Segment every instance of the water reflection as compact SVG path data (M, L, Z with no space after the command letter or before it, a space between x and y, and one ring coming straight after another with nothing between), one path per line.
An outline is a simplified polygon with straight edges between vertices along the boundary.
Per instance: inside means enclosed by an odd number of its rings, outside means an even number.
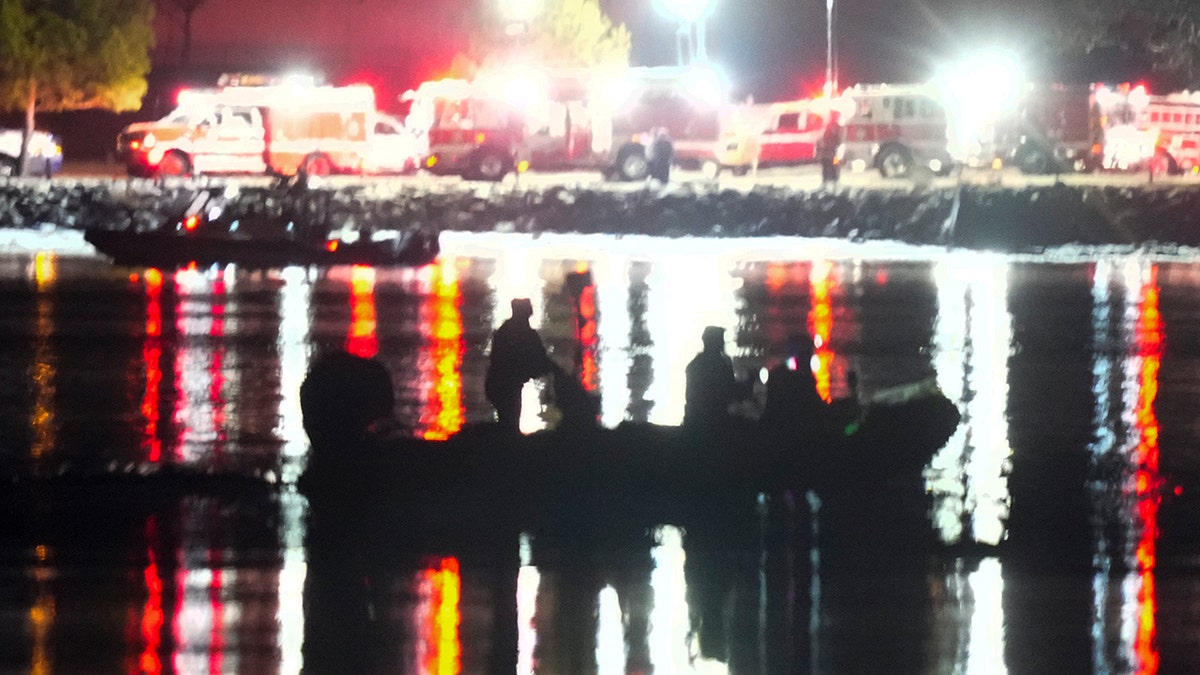
M35 464L51 459L56 449L57 434L56 403L57 358L53 342L55 335L55 304L53 294L56 271L55 257L52 253L40 252L35 256L31 271L36 285L36 315L34 319L35 340L33 362L30 368L33 397L30 425L33 432L31 456Z
M875 657L912 663L918 672L1022 672L1048 663L1107 673L1149 673L1196 661L1162 636L1181 629L1159 619L1162 605L1175 602L1159 578L1160 458L1171 452L1156 408L1167 329L1183 330L1162 317L1159 265L1135 256L1035 270L1002 256L957 254L920 261L856 260L813 248L750 255L730 244L677 243L666 250L515 237L451 242L439 264L420 271L290 269L258 276L231 269L126 275L110 285L95 271L86 280L115 298L114 363L101 349L87 352L98 374L125 386L129 438L99 439L133 443L145 460L226 469L252 414L271 418L270 433L259 439L284 483L269 513L216 499L188 499L152 509L135 529L112 537L136 572L122 583L119 625L103 625L132 671L299 671L329 617L309 606L306 584L362 549L358 541L321 558L305 543L311 522L306 500L292 489L307 454L297 399L299 383L318 344L344 345L385 359L419 404L400 411L417 435L437 440L491 414L478 392L487 337L512 296L530 295L557 357L578 344L581 379L601 395L603 424L613 427L623 419L676 422L682 411L682 371L707 323L730 326L736 363L747 370L769 364L792 331L809 328L818 349L814 366L826 397L843 396L846 371L857 370L871 391L931 373L964 414L963 423L927 472L938 539L958 544L933 565L864 579L851 573L805 511L736 543L666 521L625 536L618 545L581 531L571 546L524 536L521 565L495 572L510 552L438 532L451 544L428 545L402 526L386 542L404 553L368 569L335 570L330 603L369 596L382 630L346 637L401 672L483 672L497 627L499 588L513 587L512 660L518 672L781 672L846 672ZM29 294L20 318L28 341L10 355L23 397L9 415L29 440L28 457L53 469L81 415L67 309L78 306L60 260L46 254L11 274ZM51 528L21 545L20 599L4 607L32 672L72 669L66 612L113 599L63 585L79 569L52 553L71 540ZM529 430L545 426L543 391L531 386ZM261 312L271 331L264 349L250 327ZM1046 468L1043 458L1079 455L1080 463ZM860 653L865 640L881 640L874 657ZM579 294L568 293L570 273L580 274ZM739 536L761 525L745 521Z

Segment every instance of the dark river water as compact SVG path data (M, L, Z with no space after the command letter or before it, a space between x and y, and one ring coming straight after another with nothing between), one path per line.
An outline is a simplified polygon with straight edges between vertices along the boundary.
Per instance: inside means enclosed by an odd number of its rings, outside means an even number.
M114 267L77 244L10 252L0 257L0 503L0 673L498 673L1032 673L1200 673L1200 259L1121 252L1028 257L817 241L674 240L448 234L439 263L422 269L149 270ZM629 420L674 425L683 418L684 366L698 350L703 326L723 325L737 372L751 379L780 359L789 335L807 329L819 343L814 366L823 396L846 397L852 371L864 399L919 380L935 381L963 414L959 427L917 481L888 486L835 506L810 493L762 493L730 529L666 521L648 528L579 519L573 529L484 537L468 528L379 528L393 555L367 562L353 541L333 556L309 546L310 506L294 485L309 455L297 393L314 352L331 346L382 359L396 380L396 423L420 438L444 438L493 415L482 391L490 332L507 316L510 297L532 297L535 324L557 361L577 364L585 385L600 393L603 425ZM522 428L530 433L555 424L558 414L543 386L526 386ZM181 489L169 471L213 474Z

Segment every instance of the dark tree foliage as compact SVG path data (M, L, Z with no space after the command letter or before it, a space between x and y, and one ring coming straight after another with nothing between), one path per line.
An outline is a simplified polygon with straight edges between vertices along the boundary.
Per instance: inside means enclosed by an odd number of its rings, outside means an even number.
M1200 3L1193 0L1071 0L1060 5L1056 23L1060 38L1060 47L1068 56L1073 52L1081 58L1091 58L1102 68L1106 66L1119 76L1131 74L1153 80L1160 89L1194 89L1200 87Z
M0 0L0 109L25 111L25 129L18 169L23 169L36 112L102 108L120 111L138 109L147 88L146 77L150 70L149 51L154 42L152 23L154 9L150 0Z

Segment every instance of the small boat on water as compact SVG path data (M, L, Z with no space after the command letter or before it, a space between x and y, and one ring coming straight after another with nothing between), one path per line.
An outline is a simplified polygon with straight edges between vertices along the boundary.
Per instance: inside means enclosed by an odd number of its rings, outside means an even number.
M448 523L557 521L567 514L589 513L598 518L658 519L668 515L682 521L693 515L710 516L753 507L755 494L783 489L810 490L831 499L880 489L901 479L907 485L919 482L922 469L953 434L961 418L956 406L937 390L916 387L899 399L869 404L852 426L832 425L820 432L779 429L736 417L700 428L625 422L614 428L601 428L591 419L564 414L565 425L525 436L507 431L495 424L471 425L445 441L372 433L370 424L390 408L390 379L374 365L345 356L336 370L310 372L301 393L305 427L313 444L310 460L299 485L317 513L335 513L334 521L380 524L390 520L412 528L412 518Z
M85 240L118 265L173 267L230 263L253 268L319 265L423 266L432 262L439 252L438 233L433 225L394 222L384 217L357 222L332 208L327 200L315 200L270 190L229 194L219 189L202 189L179 217L154 228L89 226L84 231Z

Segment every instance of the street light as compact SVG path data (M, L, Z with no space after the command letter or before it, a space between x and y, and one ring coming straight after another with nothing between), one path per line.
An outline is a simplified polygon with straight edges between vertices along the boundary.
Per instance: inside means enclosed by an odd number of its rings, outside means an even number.
M825 94L830 97L834 96L837 88L837 84L835 80L834 65L833 28L834 4L834 0L826 0L826 71Z
M543 0L499 0L499 13L506 23L506 31L509 35L524 33L529 23L536 19L543 9Z
M716 0L654 0L658 10L665 15L680 22L677 34L677 54L680 65L685 65L698 60L702 62L707 61L705 20L712 12Z

